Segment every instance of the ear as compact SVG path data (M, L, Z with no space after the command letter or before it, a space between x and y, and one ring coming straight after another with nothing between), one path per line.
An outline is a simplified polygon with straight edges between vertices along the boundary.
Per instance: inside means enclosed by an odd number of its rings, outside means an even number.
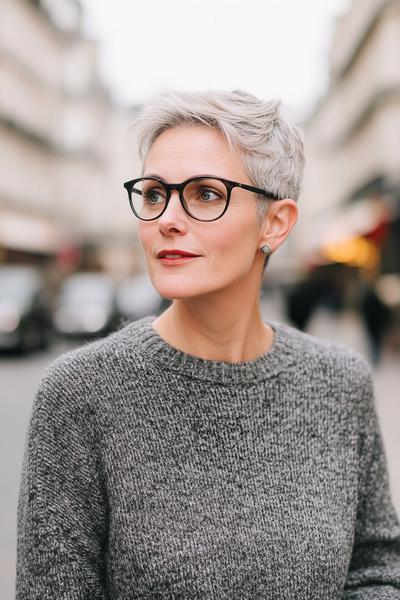
M284 199L282 200L272 201L265 216L261 229L260 247L263 243L267 243L270 247L272 252L276 250L285 240L296 223L298 216L298 210L296 202L292 199Z

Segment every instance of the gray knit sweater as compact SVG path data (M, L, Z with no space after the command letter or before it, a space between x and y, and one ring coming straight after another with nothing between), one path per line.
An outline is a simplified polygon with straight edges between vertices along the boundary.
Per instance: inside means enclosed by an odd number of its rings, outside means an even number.
M17 600L119 600L150 599L287 600L400 599L400 527L390 500L386 464L374 406L370 367L360 355L343 346L314 338L282 323L270 322L276 338L270 351L250 362L230 363L206 360L181 352L164 341L152 327L153 316L125 326L108 337L62 355L47 368L35 397L27 435L18 506Z

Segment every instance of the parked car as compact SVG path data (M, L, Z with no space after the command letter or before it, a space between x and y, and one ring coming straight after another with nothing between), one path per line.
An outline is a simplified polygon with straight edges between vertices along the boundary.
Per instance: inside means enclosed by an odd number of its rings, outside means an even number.
M115 286L111 277L106 274L97 272L87 272L70 275L64 281L59 291L53 318L54 327L57 333L66 337L88 338L107 335L118 327L120 320L115 300Z
M142 274L131 277L120 283L117 290L117 306L120 313L124 320L133 321L149 315L158 315L164 309L168 302L160 296L153 286L147 274Z
M0 267L0 350L14 350L25 352L47 347L51 338L52 331L50 298L43 277L35 268L28 266L9 265Z

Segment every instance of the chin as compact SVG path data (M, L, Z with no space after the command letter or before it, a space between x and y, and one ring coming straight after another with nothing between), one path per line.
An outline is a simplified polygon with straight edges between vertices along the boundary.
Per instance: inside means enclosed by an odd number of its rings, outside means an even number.
M163 286L155 286L160 296L169 300L181 300L198 297L208 292L207 291L196 289L194 287L180 286L176 286L167 285Z
M171 300L177 299L186 299L198 297L214 291L208 286L207 287L201 285L198 279L196 279L189 281L187 277L167 277L163 276L159 277L155 276L152 280L153 285L161 297Z

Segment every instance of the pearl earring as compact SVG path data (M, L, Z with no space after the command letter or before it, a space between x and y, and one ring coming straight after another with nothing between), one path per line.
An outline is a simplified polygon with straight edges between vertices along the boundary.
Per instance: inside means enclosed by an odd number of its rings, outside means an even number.
M264 245L260 247L261 252L267 256L271 254L272 252L272 251L268 244L264 244Z

